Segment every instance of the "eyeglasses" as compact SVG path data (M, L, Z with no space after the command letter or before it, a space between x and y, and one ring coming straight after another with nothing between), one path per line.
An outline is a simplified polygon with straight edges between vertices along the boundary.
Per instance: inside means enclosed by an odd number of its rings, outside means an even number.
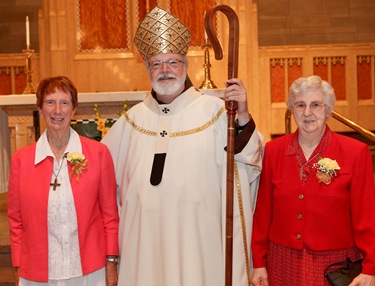
M323 104L322 102L311 102L309 106L309 109L314 112L315 111L319 111L327 104ZM298 102L292 105L292 107L296 110L300 112L306 111L305 110L307 106L308 105L304 102Z
M177 59L168 59L170 60L162 61L163 60L149 62L148 65L149 68L153 70L160 70L164 62L167 66L172 69L176 69L181 67L181 66L186 63L182 61Z

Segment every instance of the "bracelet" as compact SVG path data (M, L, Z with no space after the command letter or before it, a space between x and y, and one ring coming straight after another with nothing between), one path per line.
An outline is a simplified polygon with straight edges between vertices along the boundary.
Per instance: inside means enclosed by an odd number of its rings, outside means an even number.
M107 256L106 259L107 262L115 263L118 264L120 260L119 257L115 256Z

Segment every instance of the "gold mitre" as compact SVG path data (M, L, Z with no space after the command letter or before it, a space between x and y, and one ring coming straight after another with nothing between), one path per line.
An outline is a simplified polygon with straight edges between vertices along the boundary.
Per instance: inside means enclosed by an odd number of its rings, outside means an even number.
M171 14L158 7L154 7L138 26L134 39L134 43L144 60L146 60L152 56L162 53L172 53L184 55L187 54L191 37L191 33L182 22Z

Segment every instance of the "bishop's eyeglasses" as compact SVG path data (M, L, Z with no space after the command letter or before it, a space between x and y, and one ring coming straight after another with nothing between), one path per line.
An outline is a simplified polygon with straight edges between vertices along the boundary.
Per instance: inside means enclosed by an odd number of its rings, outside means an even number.
M315 111L320 111L326 104L323 103L318 101L314 101L309 104L309 109L314 112ZM292 106L296 111L301 112L305 111L307 104L304 102L297 102L292 105Z
M160 60L158 61L152 61L148 63L148 67L153 70L160 70L164 62L169 68L174 69L176 69L181 67L181 66L186 63L178 59L169 59L165 61Z

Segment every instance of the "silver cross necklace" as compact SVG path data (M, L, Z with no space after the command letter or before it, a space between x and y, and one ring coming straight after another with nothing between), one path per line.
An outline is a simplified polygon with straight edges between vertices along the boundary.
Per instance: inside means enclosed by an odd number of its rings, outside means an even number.
M55 175L54 182L49 184L51 185L49 186L53 186L53 191L55 191L57 187L62 186L60 185L62 184L58 183L57 178L60 173L60 172L62 168L65 157L66 156L63 156L58 170L57 173L57 175L52 169L53 173L54 177Z

